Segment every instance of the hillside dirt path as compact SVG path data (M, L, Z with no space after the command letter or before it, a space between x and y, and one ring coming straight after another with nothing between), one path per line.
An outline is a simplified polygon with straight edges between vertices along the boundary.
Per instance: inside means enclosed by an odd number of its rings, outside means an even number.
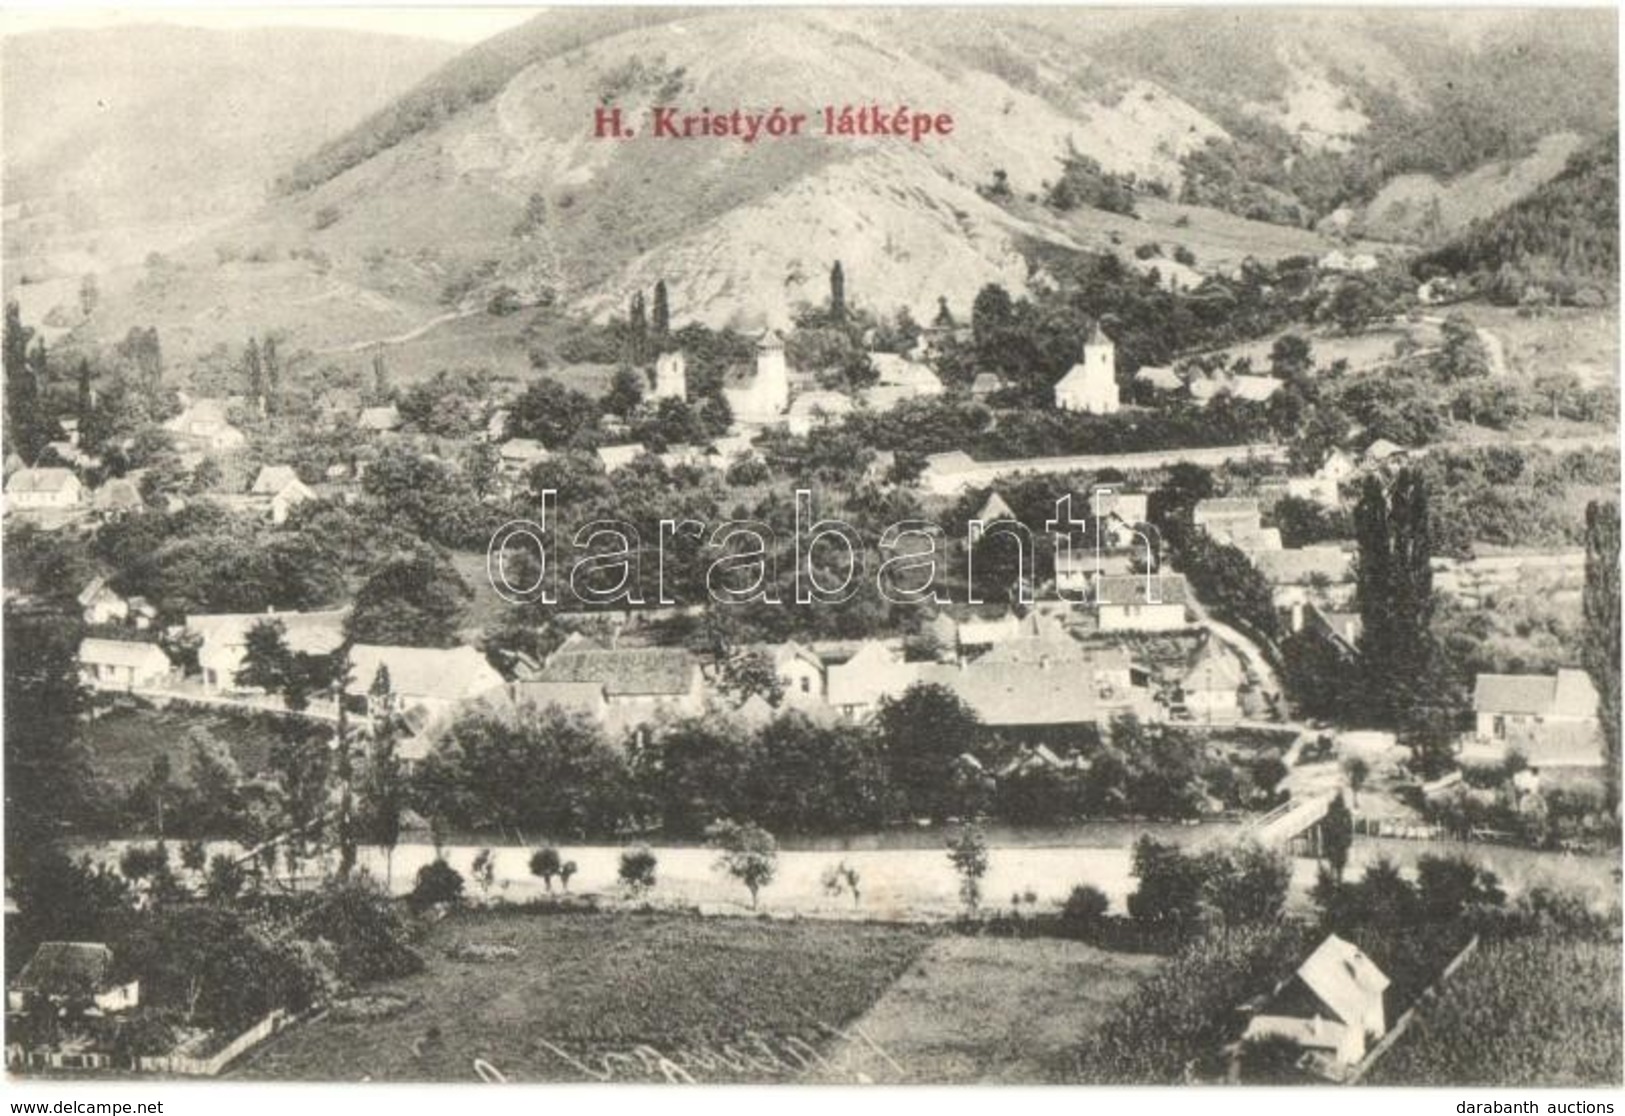
M474 307L452 311L438 315L403 333L383 337L371 338L360 341L315 350L317 355L331 355L363 352L375 347L404 344L417 339L445 324L473 316L481 312L480 308Z

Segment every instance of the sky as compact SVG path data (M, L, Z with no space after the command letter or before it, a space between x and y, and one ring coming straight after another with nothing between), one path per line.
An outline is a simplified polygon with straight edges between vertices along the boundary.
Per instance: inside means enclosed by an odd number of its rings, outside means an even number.
M166 22L213 29L274 26L292 26L357 30L408 35L464 43L481 40L521 23L535 15L540 8L448 4L443 2L430 6L363 5L335 7L295 0L275 7L246 3L166 4L132 3L113 8L90 3L55 0L7 0L0 25L7 34L59 28L94 29L124 24Z

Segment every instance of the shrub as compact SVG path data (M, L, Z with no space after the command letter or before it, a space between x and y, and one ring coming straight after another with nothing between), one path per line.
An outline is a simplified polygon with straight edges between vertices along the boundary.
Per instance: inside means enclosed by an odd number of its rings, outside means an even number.
M482 848L476 855L472 864L472 874L475 881L483 893L488 894L494 882L495 872L494 854L490 848Z
M350 985L409 975L422 969L422 959L411 946L411 929L390 897L366 876L345 883L335 884L321 892L310 911L299 922L299 932L303 937L329 942L336 954L339 971ZM419 889L423 887L423 872L419 873ZM460 893L461 877L454 881Z
M989 867L988 850L985 837L979 827L971 826L963 830L959 835L948 842L948 856L955 870L960 877L960 897L968 912L974 912L981 902L981 881Z
M750 893L752 909L756 908L761 888L771 883L777 871L777 843L772 834L757 825L722 821L709 826L706 831L708 841L721 851L714 868L726 873L744 885Z
M644 895L656 885L657 856L645 845L622 851L619 862L618 877L620 881L635 896Z
M414 888L409 897L409 902L416 910L439 904L457 903L463 897L464 877L443 859L438 859L419 869Z
M573 861L566 861L560 866L559 873L563 889L568 892L571 878L577 873L578 869L577 864Z
M1110 905L1108 897L1098 888L1087 884L1074 887L1063 903L1060 914L1061 931L1068 937L1085 938L1097 930L1106 916Z
M857 869L844 860L826 869L822 877L822 884L826 894L838 899L843 893L850 892L855 909L859 905L861 897L860 890L861 879Z
M562 875L562 867L560 855L557 849L550 847L536 851L531 858L529 868L532 875L542 879L549 893L553 892L553 878Z

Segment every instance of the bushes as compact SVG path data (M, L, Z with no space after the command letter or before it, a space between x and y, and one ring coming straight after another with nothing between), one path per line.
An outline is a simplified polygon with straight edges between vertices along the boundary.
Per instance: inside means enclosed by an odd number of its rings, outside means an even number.
M355 985L407 975L421 970L423 961L411 945L412 932L393 901L375 884L365 877L333 885L321 893L297 925L301 936L329 943L335 952L339 971L346 984ZM420 871L419 888L423 886Z
M421 910L433 905L457 903L462 899L464 888L463 876L442 859L437 859L419 869L414 888L408 898L410 905L415 909Z
M619 859L618 878L633 896L641 896L652 890L656 883L657 856L646 846L640 846L623 851Z
M1100 929L1109 909L1109 899L1102 890L1089 885L1081 885L1073 888L1061 908L1059 920L1061 930L1064 936L1082 939L1090 938Z
M1174 846L1143 836L1135 847L1133 873L1141 883L1128 902L1130 915L1144 926L1184 933L1208 917L1228 928L1277 921L1283 911L1290 879L1290 865L1283 855L1253 844L1230 845L1193 856Z

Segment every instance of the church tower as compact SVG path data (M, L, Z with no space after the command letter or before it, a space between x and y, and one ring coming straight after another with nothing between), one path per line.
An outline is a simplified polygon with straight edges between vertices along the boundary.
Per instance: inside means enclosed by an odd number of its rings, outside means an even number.
M1055 402L1058 409L1095 414L1117 413L1120 407L1120 397L1115 375L1116 363L1114 342L1100 329L1098 322L1092 324L1083 346L1082 359L1055 385Z
M757 367L755 389L761 406L775 414L781 414L789 407L789 380L783 339L777 331L769 329L764 331L757 343Z
M660 354L656 360L653 398L657 400L668 398L686 400L686 357L680 350Z

